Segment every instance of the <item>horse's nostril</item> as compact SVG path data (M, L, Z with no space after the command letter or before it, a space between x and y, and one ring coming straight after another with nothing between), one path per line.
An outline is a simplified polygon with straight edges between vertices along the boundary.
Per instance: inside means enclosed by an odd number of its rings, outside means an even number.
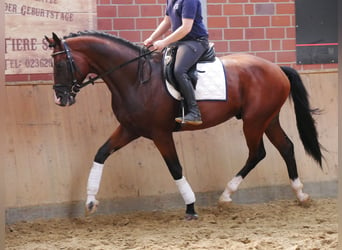
M59 105L61 104L62 97L58 95L57 96L55 92L54 99L55 103Z

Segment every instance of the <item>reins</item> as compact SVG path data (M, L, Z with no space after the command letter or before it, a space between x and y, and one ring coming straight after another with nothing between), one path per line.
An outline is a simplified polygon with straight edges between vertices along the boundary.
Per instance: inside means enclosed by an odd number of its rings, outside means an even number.
M113 68L93 78L89 77L89 80L85 82L83 82L81 88L86 86L89 84L94 84L94 82L100 78L101 78L123 67L146 56L151 54L157 50L155 49L156 50L149 51L134 58ZM147 47L148 48L152 46Z
M105 72L93 78L89 76L89 80L86 81L81 83L78 83L75 76L75 71L79 71L72 57L70 49L65 40L63 40L62 43L64 47L64 49L65 50L56 52L51 55L53 57L60 54L66 53L69 64L70 64L71 72L73 79L72 83L71 94L75 94L79 92L81 88L82 88L90 84L94 84L96 80L97 80L129 64L147 56L151 54L157 50L153 50L149 51L138 56L113 68L112 68ZM147 49L151 47L152 45L147 47ZM56 87L58 86L53 86Z

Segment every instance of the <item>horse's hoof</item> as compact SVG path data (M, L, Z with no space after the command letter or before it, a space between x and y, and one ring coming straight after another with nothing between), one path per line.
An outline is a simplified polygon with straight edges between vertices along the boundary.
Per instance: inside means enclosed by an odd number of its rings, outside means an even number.
M218 202L218 207L221 212L223 210L226 209L231 206L232 200L228 201L222 200L220 199Z
M299 202L300 206L305 207L310 207L311 203L311 199L309 195L308 195L303 199L299 200Z
M87 216L91 214L95 213L95 211L96 211L99 204L99 201L95 200L96 201L91 201L90 203L86 204L86 210L85 208L86 216Z
M188 221L193 220L197 220L199 218L198 214L189 214L187 213L184 218L184 219Z

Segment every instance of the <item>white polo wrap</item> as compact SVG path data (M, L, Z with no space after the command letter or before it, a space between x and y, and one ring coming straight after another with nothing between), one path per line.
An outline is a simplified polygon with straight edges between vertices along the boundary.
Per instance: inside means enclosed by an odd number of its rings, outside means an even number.
M294 179L296 180L291 180L291 185L296 194L297 197L300 202L304 202L304 201L308 200L309 197L310 196L302 191L303 185L299 178Z
M87 204L91 202L91 201L95 201L95 197L99 189L101 179L103 170L104 164L96 163L98 162L93 162L93 165L90 171L89 178L88 176L87 193Z
M183 198L186 205L194 203L196 200L195 195L191 188L191 187L184 176L180 179L175 181L176 184Z

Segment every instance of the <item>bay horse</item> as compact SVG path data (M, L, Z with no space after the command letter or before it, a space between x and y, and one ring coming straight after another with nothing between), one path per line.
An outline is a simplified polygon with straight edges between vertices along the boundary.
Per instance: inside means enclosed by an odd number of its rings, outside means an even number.
M280 125L279 113L288 96L293 99L297 128L306 152L322 167L322 154L314 119L312 115L317 109L310 108L307 91L297 71L290 67L280 66L261 58L246 54L234 54L220 57L226 75L227 101L200 101L199 106L202 116L203 124L198 126L184 125L175 122L175 117L180 115L180 102L170 96L165 87L164 82L161 52L155 52L126 40L106 33L85 31L71 34L61 39L53 32L52 38L45 37L53 51L52 56L54 60L54 80L55 104L62 106L74 105L76 95L80 89L98 78L102 78L112 95L111 105L119 125L109 138L97 151L89 175L87 186L86 212L93 213L99 204L95 197L99 188L105 160L113 153L139 137L144 137L152 140L162 156L186 205L186 219L197 219L194 205L196 200L194 193L182 172L182 167L178 158L173 138L173 132L203 129L217 125L233 117L243 120L243 131L249 151L248 157L243 167L227 184L219 200L219 204L226 204L232 201L231 196L238 188L241 182L248 174L266 155L263 140L264 133L280 153L286 164L291 185L300 203L308 202L309 195L303 192L303 185L298 176L293 144ZM96 79L85 79L89 73L97 74Z

